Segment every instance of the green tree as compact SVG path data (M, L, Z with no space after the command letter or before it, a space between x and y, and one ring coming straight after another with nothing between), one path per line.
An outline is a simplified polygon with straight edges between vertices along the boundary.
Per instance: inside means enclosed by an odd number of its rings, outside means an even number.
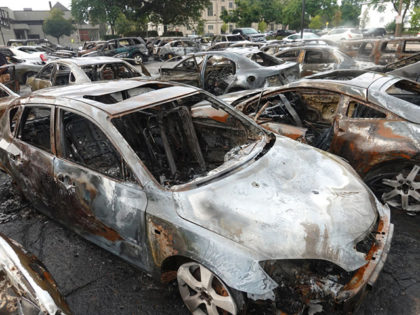
M332 21L332 25L335 27L339 26L341 22L341 18L342 14L340 10L336 10L334 14L333 20Z
M413 9L413 13L412 13L410 21L411 29L416 30L420 30L420 7L417 7Z
M361 14L362 2L364 0L342 0L340 9L341 13L341 20L342 20L341 24L347 25L358 26L359 24L359 18Z
M127 18L124 14L120 13L115 22L115 30L118 35L122 35L125 36L135 31L135 23Z
M266 32L264 31L266 30L268 25L267 24L264 20L263 20L259 22L258 25L258 31L262 32Z
M225 23L223 23L221 27L221 31L223 35L224 34L226 33L228 29L228 25Z
M55 8L56 9L52 9L47 19L43 23L43 31L47 34L52 36L56 38L58 43L61 36L65 35L70 36L74 29L73 25L71 20L64 19L64 12L60 10Z
M254 22L258 22L262 20L269 22L282 23L282 0L235 0L236 10L222 12L220 18L226 23L235 23L239 26L250 26Z
M323 27L324 23L321 16L319 15L315 15L311 20L309 24L309 28L314 29L321 29Z
M378 11L382 11L385 10L385 6L387 3L391 3L394 10L398 13L399 4L400 0L370 0L371 4L374 8L380 10ZM415 7L419 7L420 5L420 0L402 0L402 16L403 22L408 10L409 10Z
M72 0L71 5L71 12L76 21L80 23L89 21L93 24L97 24L106 23L110 26L112 35L116 34L115 33L115 28L116 22L120 14L124 12L124 1L114 0Z

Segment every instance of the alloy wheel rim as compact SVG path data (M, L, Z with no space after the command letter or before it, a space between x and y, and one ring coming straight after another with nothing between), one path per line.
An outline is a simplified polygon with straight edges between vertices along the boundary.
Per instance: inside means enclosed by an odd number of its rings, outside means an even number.
M393 189L382 194L382 200L389 205L396 208L400 208L403 210L410 212L420 212L420 175L419 173L420 169L420 165L414 165L406 177L402 172L398 174L392 179L388 179L386 178L382 179L382 184Z
M200 315L207 314L211 315L222 314L237 314L237 308L232 296L227 288L220 279L209 270L203 266L197 263L186 263L179 268L177 274L178 285L181 297L189 310L195 315Z

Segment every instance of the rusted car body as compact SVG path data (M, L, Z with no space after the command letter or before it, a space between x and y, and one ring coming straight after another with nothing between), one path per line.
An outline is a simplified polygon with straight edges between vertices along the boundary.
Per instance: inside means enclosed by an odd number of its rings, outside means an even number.
M261 93L251 92L251 98L246 99L244 95L237 95L238 101L226 94L226 100L270 130L307 143L340 156L350 163L358 173L382 200L391 206L410 212L420 212L420 107L420 84L391 75L345 70L316 75L307 80L302 80L281 88L269 89Z
M376 66L368 69L370 70L383 73L387 73L400 76L418 82L420 81L420 53L419 53L412 56L404 58L395 62L388 64L384 66Z
M415 37L400 37L400 38L369 40L355 41L354 46L360 45L357 51L354 49L354 54L358 60L369 61L379 65L385 65L416 54L420 53L420 39ZM348 45L353 44L349 40Z
M99 49L105 44L105 41L89 41L85 42L82 48L78 53L78 55L79 57L83 55Z
M214 52L204 52L188 55L180 60L165 62L159 70L160 74L160 79L174 81L184 83L202 88L216 95L219 95L239 90L260 88L264 86L270 86L281 85L296 80L299 76L298 65L294 62L285 62L282 64L270 67L266 67L262 66L243 55L232 52L216 51Z
M267 132L250 119L206 92L196 88L162 82L129 79L121 81L94 83L36 91L29 97L16 99L1 118L0 160L3 168L12 176L25 196L42 212L72 229L87 239L112 252L163 281L177 280L182 298L192 312L205 310L209 315L223 311L237 315L244 305L244 293L251 300L276 300L281 310L304 309L308 303L321 303L332 307L357 300L367 287L375 282L384 264L393 234L389 208L379 203L348 164L334 156L293 140Z
M20 245L0 233L0 314L20 314L25 315L29 314L50 315L63 315L71 313L64 299L59 292L56 284L51 275L46 269L44 265L34 256L25 251Z
M303 77L317 73L337 69L350 69L359 67L353 59L336 48L327 46L309 46L285 48L274 55L275 57L286 60L295 61L299 64L300 70L300 76Z
M87 57L83 58L61 59L49 63L41 69L37 75L30 78L27 83L33 91L49 87L68 85L75 85L92 81L109 80L113 80L137 77L151 76L142 63L141 65L143 73L121 59L109 57Z

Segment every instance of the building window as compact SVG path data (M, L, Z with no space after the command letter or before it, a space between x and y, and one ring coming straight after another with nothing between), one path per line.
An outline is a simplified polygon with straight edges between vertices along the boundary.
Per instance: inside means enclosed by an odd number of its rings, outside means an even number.
M207 15L209 16L213 16L213 4L209 5L209 6L207 10Z
M208 30L211 31L215 28L214 27L213 25L208 25Z
M225 6L221 6L221 12L226 11L226 10Z
M229 8L232 9L233 9L233 2L229 2Z
M231 24L229 24L229 33L232 33L234 26Z

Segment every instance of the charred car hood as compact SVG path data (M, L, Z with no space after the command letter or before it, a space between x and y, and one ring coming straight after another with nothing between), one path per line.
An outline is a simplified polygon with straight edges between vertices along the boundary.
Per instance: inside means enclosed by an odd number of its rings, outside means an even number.
M275 144L264 156L241 169L201 187L185 191L174 192L178 214L184 219L206 228L248 248L257 255L259 260L288 259L320 259L333 262L349 272L367 264L363 254L355 250L355 245L371 231L377 218L376 200L358 176L345 162L334 156L284 137L277 137Z

